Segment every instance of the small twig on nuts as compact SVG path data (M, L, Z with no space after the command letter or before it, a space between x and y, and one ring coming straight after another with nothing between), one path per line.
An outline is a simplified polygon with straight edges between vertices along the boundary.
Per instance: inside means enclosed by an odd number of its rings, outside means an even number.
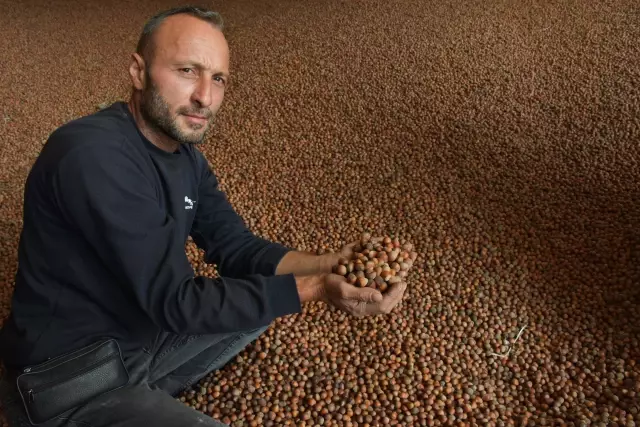
M519 339L522 333L526 327L526 325L522 327L516 337L513 343L512 344L512 345L516 343Z
M511 351L511 346L505 354L501 354L490 352L489 355L495 356L497 357L504 358L508 357Z
M526 326L523 326L520 330L513 342L509 347L507 352L503 354L493 353L495 352L489 352L489 355L502 358L507 358L511 352L514 346L519 339Z

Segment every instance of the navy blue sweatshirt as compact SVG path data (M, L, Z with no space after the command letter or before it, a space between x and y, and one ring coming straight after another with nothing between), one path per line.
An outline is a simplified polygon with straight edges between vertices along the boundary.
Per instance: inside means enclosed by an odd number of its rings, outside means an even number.
M160 330L181 334L227 333L266 326L277 317L299 312L301 307L293 274L275 276L276 266L290 248L259 238L250 232L228 201L203 155L191 145L181 145L178 152L169 153L156 147L140 133L126 104L116 103L105 110L67 123L52 133L29 173L24 192L24 223L19 245L19 263L11 312L0 333L0 356L8 365L19 367L40 362L86 344L100 337L117 338L124 352L133 351L152 341ZM185 253L185 244L189 235L205 253L206 262L217 264L220 278L196 277Z

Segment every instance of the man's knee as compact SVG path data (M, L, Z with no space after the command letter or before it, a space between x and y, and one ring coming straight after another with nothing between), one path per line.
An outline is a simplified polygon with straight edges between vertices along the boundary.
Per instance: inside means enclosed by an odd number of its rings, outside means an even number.
M184 358L167 370L157 370L150 378L150 383L154 388L158 388L174 396L191 386L211 372L222 368L267 330L268 326L224 336L222 340L219 335L212 335L208 343L208 336L201 336L197 345L205 350L201 350L196 354L183 354Z
M247 332L247 345L256 340L268 330L271 325L267 325L267 326L262 327L251 330Z
M259 338L270 326L266 326L236 334L230 337L230 339L226 344L226 348L220 353L216 360L213 360L209 369L219 369L234 357L241 352L244 351L247 346Z

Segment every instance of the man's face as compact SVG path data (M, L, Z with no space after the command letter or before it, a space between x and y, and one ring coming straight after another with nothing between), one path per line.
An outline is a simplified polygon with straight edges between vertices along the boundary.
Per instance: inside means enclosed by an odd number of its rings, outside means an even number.
M148 58L145 70L145 80L141 103L141 112L149 124L178 142L196 144L202 142L222 102L229 75L229 52L227 43L222 33L209 23L187 15L175 15L164 21L154 36L154 48Z

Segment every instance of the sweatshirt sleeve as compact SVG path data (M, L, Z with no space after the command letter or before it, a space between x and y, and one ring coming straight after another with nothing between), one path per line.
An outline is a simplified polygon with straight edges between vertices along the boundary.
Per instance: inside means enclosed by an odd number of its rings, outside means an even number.
M216 279L194 276L193 269L187 258L175 221L158 202L155 188L130 153L116 143L84 144L67 154L60 163L53 177L54 197L67 220L90 244L121 285L129 290L140 306L154 322L167 331L192 334L236 332L268 325L277 317L299 312L301 307L293 275L267 276L257 273L238 278L224 277ZM219 225L224 227L226 221L222 218Z
M201 178L199 188L199 202L191 232L192 237L197 245L205 250L205 260L211 264L216 263L219 274L228 277L240 277L253 274L274 275L278 264L284 255L291 250L283 245L263 239L255 235L248 229L240 216L235 212L224 193L219 189L218 182L203 156L198 154L201 166Z

